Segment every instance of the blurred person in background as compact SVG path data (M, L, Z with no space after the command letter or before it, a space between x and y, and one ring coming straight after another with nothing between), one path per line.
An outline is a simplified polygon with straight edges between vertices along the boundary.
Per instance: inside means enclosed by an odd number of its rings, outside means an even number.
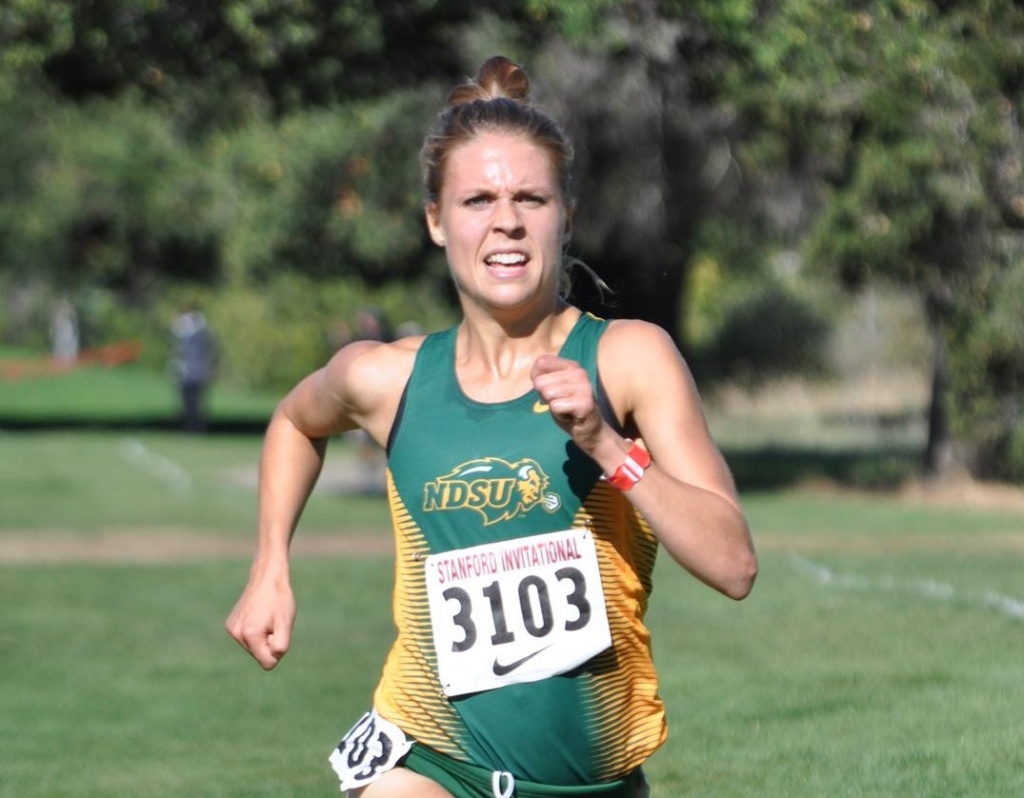
M52 312L50 326L52 349L52 356L57 366L63 368L73 365L79 356L80 344L79 324L78 315L72 303L67 298L61 298L55 304Z
M208 428L205 401L208 387L215 377L217 362L217 347L215 339L204 314L194 304L187 304L181 308L179 315L172 321L171 330L174 341L174 354L170 369L179 393L182 417L181 424L183 430L190 433L202 433Z
M667 737L665 714L644 619L659 547L698 579L731 598L743 599L753 587L758 561L731 474L710 435L692 375L667 332L638 319L606 321L582 312L566 300L567 245L572 228L571 145L555 121L529 103L529 80L519 65L497 56L483 64L476 79L455 88L422 147L427 228L433 241L445 251L462 310L460 323L439 333L349 344L283 398L268 428L261 460L258 543L247 586L226 622L228 631L266 670L275 667L290 648L296 608L289 567L289 545L333 434L361 427L387 452L387 492L397 544L393 604L397 633L369 709L329 756L344 791L358 798L639 798L649 793L642 765Z

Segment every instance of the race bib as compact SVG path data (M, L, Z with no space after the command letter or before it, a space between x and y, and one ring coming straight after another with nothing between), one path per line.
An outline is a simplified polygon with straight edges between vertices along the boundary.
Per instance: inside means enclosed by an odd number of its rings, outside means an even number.
M374 709L365 714L344 737L329 757L329 761L339 778L341 791L352 790L366 785L377 779L382 773L393 768L402 757L409 751L413 744L396 725L379 716Z
M572 670L611 646L610 630L593 535L587 528L572 529L430 555L425 562L426 581L440 682L445 695L452 697L518 683L537 681Z

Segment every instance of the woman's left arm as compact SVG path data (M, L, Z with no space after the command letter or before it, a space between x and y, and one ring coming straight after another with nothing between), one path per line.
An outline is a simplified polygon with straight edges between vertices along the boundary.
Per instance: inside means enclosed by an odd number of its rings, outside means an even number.
M638 441L650 453L651 463L626 495L647 521L668 553L696 577L731 598L742 599L749 594L757 573L757 559L747 521L739 502L732 475L710 434L693 376L671 338L658 326L641 321L623 320L612 323L602 338L599 351L599 369L608 399L625 429L638 431ZM535 367L537 390L548 399L554 418L601 467L605 474L613 474L625 461L632 444L601 416L592 392L580 384L582 369L573 363L548 356Z

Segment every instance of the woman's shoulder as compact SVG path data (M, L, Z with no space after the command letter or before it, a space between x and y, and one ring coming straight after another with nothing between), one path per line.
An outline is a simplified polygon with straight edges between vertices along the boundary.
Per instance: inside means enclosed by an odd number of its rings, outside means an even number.
M646 356L662 357L666 355L678 356L680 351L671 337L660 325L638 319L615 319L608 322L602 338L602 347L614 356L621 357L631 360L642 359Z
M664 383L673 377L681 377L687 381L691 379L689 366L685 361L677 344L665 329L654 323L636 319L611 320L601 340L598 353L598 361L603 380L610 385L650 386Z
M327 376L333 392L346 399L345 404L358 408L368 408L397 396L401 393L411 374L417 353L426 339L426 335L414 335L388 342L366 340L354 342L345 346L334 355L327 367Z
M371 369L388 373L392 371L405 372L406 378L411 370L417 354L422 347L428 336L424 334L418 334L384 342L374 341L356 342L355 346L364 343L369 345L355 352L352 359L354 364L359 364L361 368Z

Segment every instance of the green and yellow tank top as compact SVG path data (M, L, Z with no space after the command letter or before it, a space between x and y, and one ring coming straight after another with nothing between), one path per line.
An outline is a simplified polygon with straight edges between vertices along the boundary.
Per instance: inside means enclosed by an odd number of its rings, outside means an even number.
M600 480L600 468L557 426L535 391L510 401L486 405L467 398L456 381L454 357L457 328L427 336L418 353L388 448L388 493L396 542L394 614L398 632L373 700L377 711L414 739L452 757L532 781L565 786L595 784L621 777L643 763L664 742L666 727L644 619L658 544L647 524L622 494ZM529 543L551 532L588 529L593 541L612 645L567 673L451 696L440 683L426 564L430 556L444 554L441 581L448 579L451 619L458 629L452 649L489 645L496 679L529 667L531 657L540 658L560 605L573 604L564 627L584 622L589 598L569 561L575 549ZM559 354L583 364L602 398L597 370L597 344L608 322L583 314ZM480 544L501 544L501 559L522 569L490 582L487 568L500 569L501 562L478 554ZM519 644L535 644L534 651L510 659L499 655ZM530 572L531 557L536 569L553 568L558 577L546 580ZM481 589L462 589L472 576Z

